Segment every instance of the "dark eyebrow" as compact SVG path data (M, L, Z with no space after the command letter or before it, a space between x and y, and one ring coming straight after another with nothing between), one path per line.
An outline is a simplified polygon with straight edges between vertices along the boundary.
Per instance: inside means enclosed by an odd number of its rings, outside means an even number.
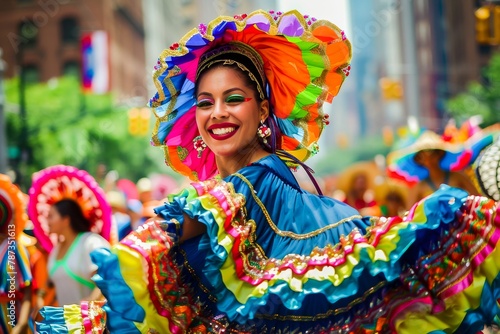
M234 91L238 91L237 90L242 92L245 93L243 89L235 87L233 88L231 88L223 92L223 95L226 95ZM201 95L207 95L212 97L213 95L211 93L207 92L201 92L197 94L197 98L198 97Z

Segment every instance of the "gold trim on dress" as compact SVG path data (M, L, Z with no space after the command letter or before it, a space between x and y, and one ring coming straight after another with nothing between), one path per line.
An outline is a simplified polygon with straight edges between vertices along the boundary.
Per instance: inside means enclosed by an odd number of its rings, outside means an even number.
M387 285L390 282L384 281L379 283L373 287L365 291L362 297L357 298L350 302L347 306L335 309L331 309L326 312L317 314L313 316L282 315L276 314L258 314L254 317L261 319L271 320L286 321L312 321L324 319L329 317L333 315L337 315L341 313L349 311L352 307L366 300L373 293Z
M253 186L250 182L246 177L239 173L232 174L241 179L250 188L250 192L252 196L261 209L269 225L275 233L282 237L286 237L297 240L302 240L314 237L331 229L335 228L344 223L351 220L356 219L360 219L363 217L360 215L353 215L340 220L334 223L330 224L311 232L300 234L294 232L288 231L283 231L279 229L273 221L264 205L260 199L257 195L255 190Z

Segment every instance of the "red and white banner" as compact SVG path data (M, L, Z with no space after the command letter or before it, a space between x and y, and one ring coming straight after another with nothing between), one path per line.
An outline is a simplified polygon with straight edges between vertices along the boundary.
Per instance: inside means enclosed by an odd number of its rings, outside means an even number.
M106 31L93 31L95 32L83 33L81 40L82 62L82 86L84 91L99 94L107 93L110 89L109 51L109 46L108 35Z

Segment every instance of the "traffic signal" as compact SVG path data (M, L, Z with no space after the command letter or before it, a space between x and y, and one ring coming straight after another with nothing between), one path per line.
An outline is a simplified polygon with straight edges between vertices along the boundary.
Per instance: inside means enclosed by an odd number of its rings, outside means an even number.
M403 89L400 82L397 80L395 80L387 78L381 78L379 82L382 94L383 99L386 100L401 100L403 96Z
M148 134L149 130L150 116L151 116L150 112L148 108L132 108L128 113L128 119L129 123L128 126L130 134L134 136L144 136Z
M500 45L500 6L496 5L487 5L479 8L475 11L476 25L476 40L479 44L494 45Z

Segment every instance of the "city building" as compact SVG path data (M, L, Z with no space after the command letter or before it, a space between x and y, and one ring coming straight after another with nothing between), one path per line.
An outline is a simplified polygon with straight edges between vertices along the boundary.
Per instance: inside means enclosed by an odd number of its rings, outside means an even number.
M81 75L83 62L81 38L93 32L105 32L103 40L108 47L104 53L105 65L109 70L107 77L109 83L106 87L115 94L117 100L125 101L139 97L145 99L147 95L146 82L145 50L144 46L145 34L143 24L142 1L130 0L111 1L89 0L5 0L0 3L0 47L3 51L3 57L7 65L4 77L9 78L20 75L22 66L26 82L45 82L49 79L67 74Z
M350 94L357 102L350 104L349 113L358 116L357 137L371 135L387 126L394 129L406 125L410 117L416 119L421 127L438 131L442 130L448 120L446 109L446 101L467 89L470 82L480 80L481 67L487 62L483 56L485 47L479 47L475 37L476 31L475 10L478 5L469 0L375 0L369 1L349 0L352 31L353 56L351 75L355 92Z
M446 100L466 90L469 82L480 79L479 49L475 37L475 9L474 2L469 0L414 0L410 9L413 13L412 22L402 21L402 25L412 25L414 32L415 58L419 76L419 104L421 125L434 130L441 130L446 124Z

